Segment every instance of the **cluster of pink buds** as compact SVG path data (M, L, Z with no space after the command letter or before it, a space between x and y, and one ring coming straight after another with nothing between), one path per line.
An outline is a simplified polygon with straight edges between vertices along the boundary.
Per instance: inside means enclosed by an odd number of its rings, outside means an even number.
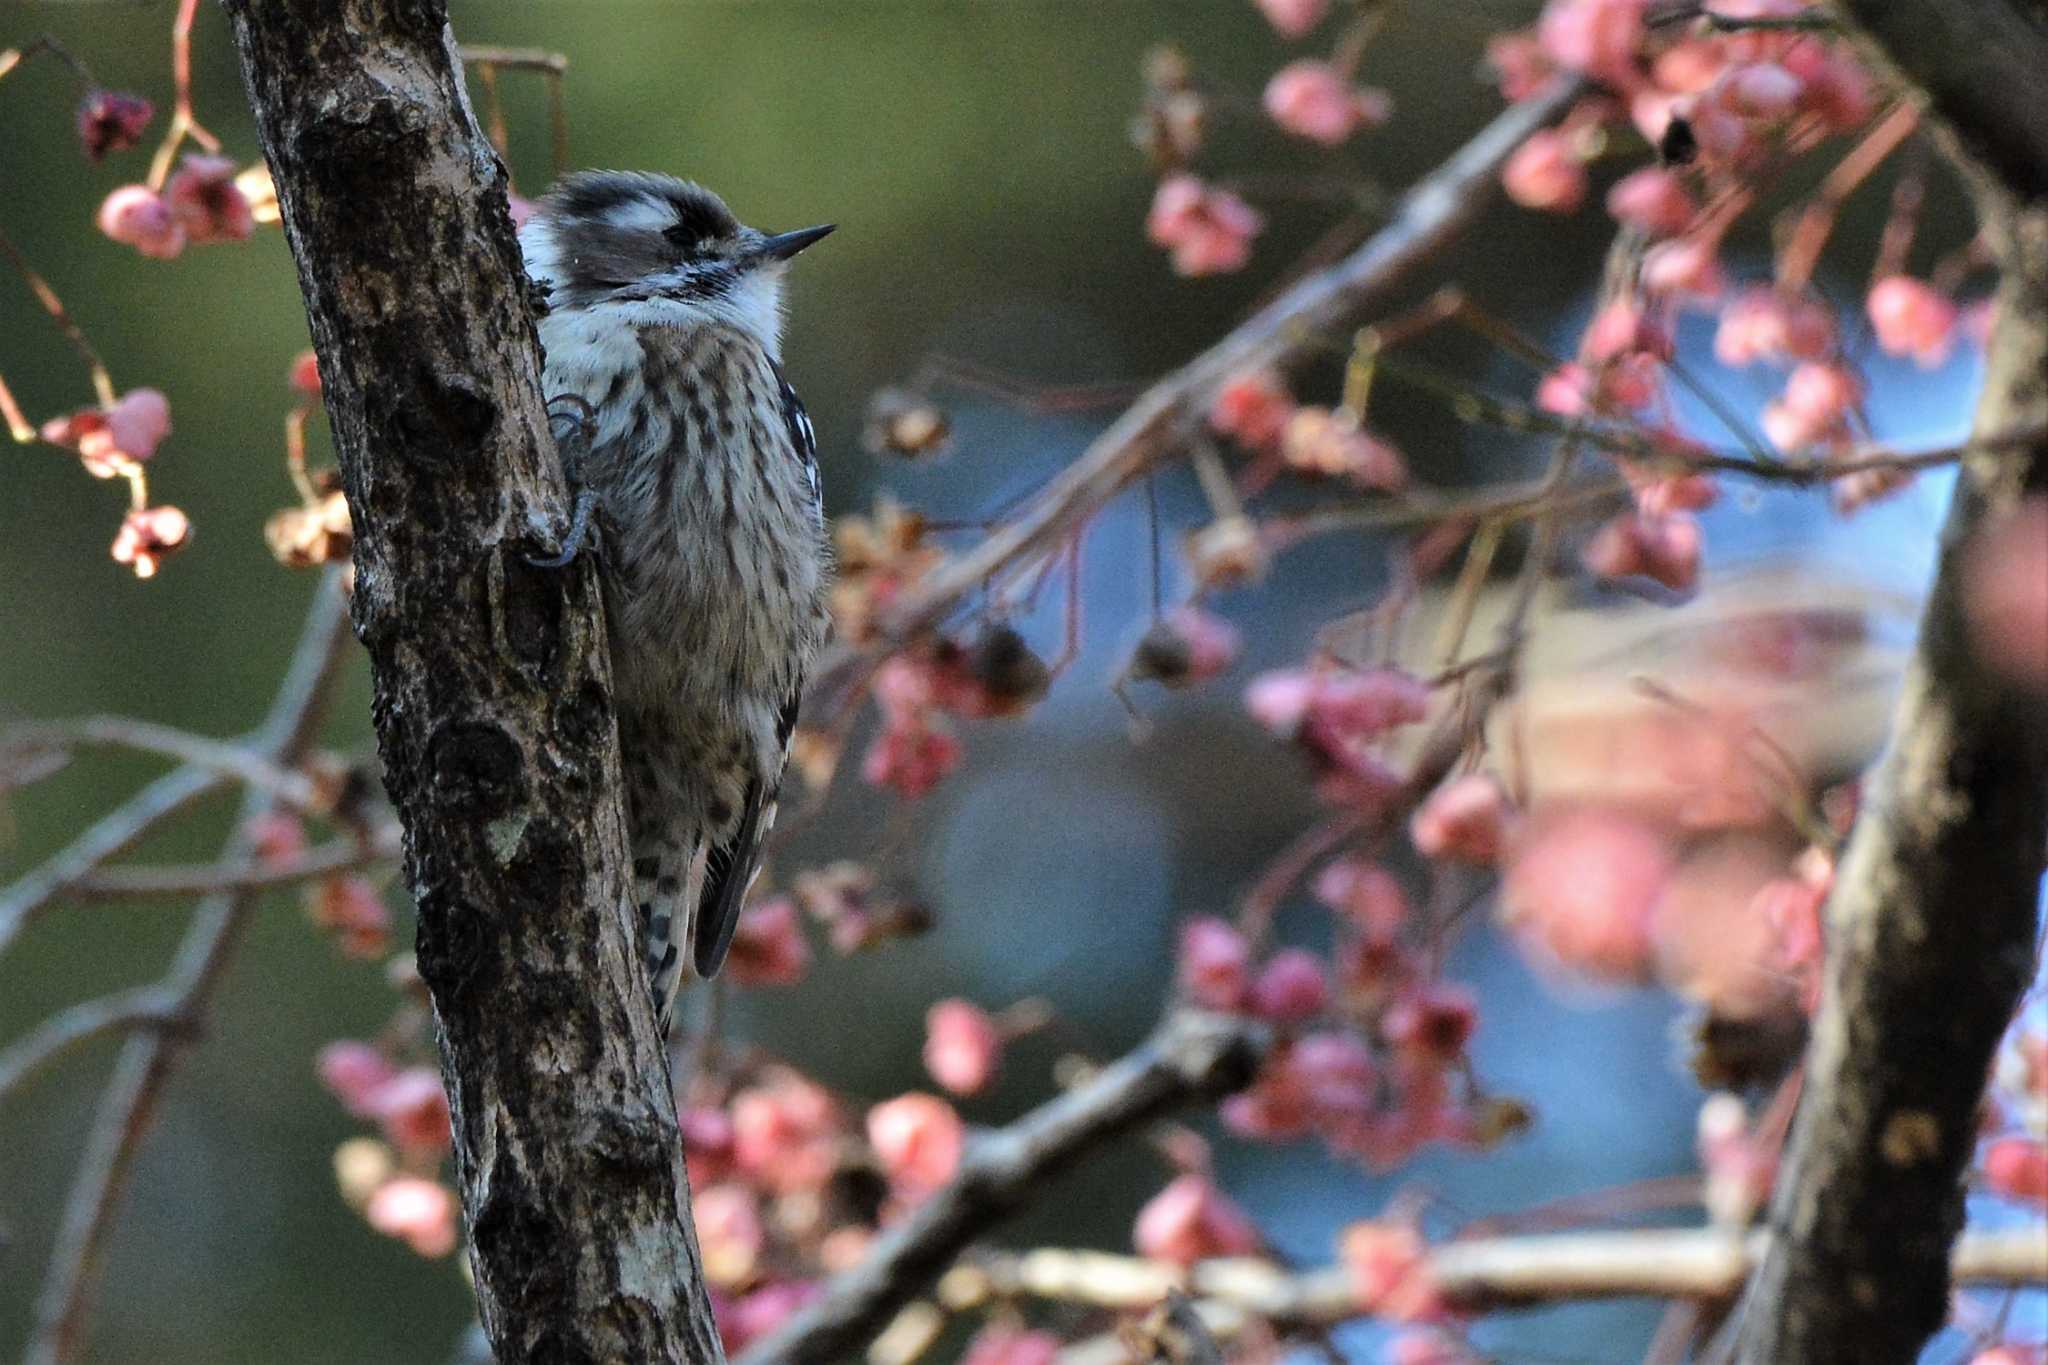
M82 149L89 160L96 163L108 155L127 150L137 145L154 112L154 105L146 98L122 92L96 88L87 93L77 111L77 132Z
M248 186L249 171L239 175L232 161L222 157L189 153L160 191L137 183L116 188L102 204L96 220L100 231L111 239L133 247L146 256L168 259L179 255L187 244L245 241L253 234L257 211ZM258 166L262 182L268 183L267 171Z
M1235 193L1214 186L1187 172L1177 172L1161 180L1146 221L1147 236L1157 245L1170 251L1175 273L1192 277L1238 271L1249 262L1252 240L1264 229L1263 217Z
M1427 717L1431 694L1425 683L1394 669L1349 670L1332 667L1266 673L1255 679L1246 693L1247 710L1275 736L1290 740L1306 756L1317 774L1317 792L1329 803L1378 810L1399 791L1405 779L1379 751L1379 742L1398 730Z

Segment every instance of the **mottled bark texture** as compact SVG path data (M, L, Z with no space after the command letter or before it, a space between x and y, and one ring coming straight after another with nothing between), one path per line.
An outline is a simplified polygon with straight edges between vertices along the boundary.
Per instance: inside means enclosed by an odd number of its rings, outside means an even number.
M2028 494L2048 490L2048 444L1964 461L1918 646L1893 723L1890 745L1873 776L1828 908L1829 960L1825 993L1809 1052L1806 1087L1771 1211L1773 1247L1748 1291L1739 1358L1750 1365L1910 1362L1948 1313L1949 1248L1963 1220L1962 1175L1971 1157L1988 1063L2033 968L2048 819L2048 708L1980 667L1968 632L1961 565L1972 537ZM2038 426L2048 415L2048 88L2048 26L2039 7L1995 0L1908 4L1856 1L1837 5L1871 53L1922 94L1943 143L1964 169L2004 272L1975 429L1981 434Z
M673 1102L622 900L627 880L610 682L598 592L588 559L561 573L532 568L527 558L553 549L562 498L537 379L539 357L499 165L472 117L440 0L227 0L307 308L355 531L355 625L372 658L375 721L388 787L405 826L406 875L419 907L418 966L433 995L480 1312L501 1363L720 1361L690 1223Z

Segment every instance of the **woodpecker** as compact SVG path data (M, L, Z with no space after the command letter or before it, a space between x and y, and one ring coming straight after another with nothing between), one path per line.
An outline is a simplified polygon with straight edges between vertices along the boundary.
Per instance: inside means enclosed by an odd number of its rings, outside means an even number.
M561 448L577 508L560 556L536 562L555 568L574 560L587 523L593 520L611 649L641 945L663 1037L682 981L681 948L700 977L714 976L724 960L772 823L805 673L826 632L829 563L814 435L804 409L781 369L782 287L789 260L833 230L829 225L772 235L741 225L717 194L659 173L596 171L568 175L541 200L519 236L528 273L547 298L539 332L546 356L542 385L552 417L572 419Z

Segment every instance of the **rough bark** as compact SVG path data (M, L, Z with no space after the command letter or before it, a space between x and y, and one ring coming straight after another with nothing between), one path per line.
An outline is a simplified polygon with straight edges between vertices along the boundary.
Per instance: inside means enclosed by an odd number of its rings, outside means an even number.
M1806 1087L1772 1208L1773 1246L1750 1288L1739 1357L1752 1365L1909 1361L1948 1314L1949 1248L1963 1220L1962 1174L1972 1154L1988 1063L2033 970L2042 869L2048 858L2048 709L1981 667L1968 635L1961 564L1973 536L2028 494L2048 490L2048 441L2012 453L1976 453L1963 463L1915 658L1827 910L1830 939L1826 988L1809 1050ZM2048 83L2048 27L2039 13L2002 0L1946 0L1939 4L1840 3L1869 49L1923 94L1947 147L1965 168L2004 271L1975 429L1984 434L2048 418Z
M418 966L432 993L480 1311L499 1362L720 1361L692 1231L672 1097L624 907L625 857L609 670L591 563L549 573L527 562L553 548L562 497L537 378L538 351L498 162L475 124L440 0L227 0L307 308L355 534L355 625L372 658L375 721L388 788L405 827L405 871L419 910Z

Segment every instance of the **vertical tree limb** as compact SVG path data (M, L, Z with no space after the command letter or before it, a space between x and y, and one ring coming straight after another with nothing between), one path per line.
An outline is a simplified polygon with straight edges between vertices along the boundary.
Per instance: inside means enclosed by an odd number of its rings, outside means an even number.
M2042 875L2048 840L2048 708L1980 665L1969 635L1962 561L1974 535L2029 494L2048 490L2048 441L2036 440L2016 459L1978 453L1964 459L1918 644L1893 721L1890 745L1875 772L1828 905L1829 964L1800 1106L1771 1210L1773 1247L1750 1287L1738 1352L1749 1365L1910 1362L1948 1313L1949 1250L1963 1219L1961 1176L1975 1147L1977 1111L1992 1053L2033 970ZM1919 91L1970 179L2004 273L1975 426L1980 433L2048 418L2048 83L2048 22L2008 0L1949 0L1911 6L1847 0L1836 7L1862 27L1859 41Z
M500 1363L722 1360L692 1233L672 1093L625 907L626 861L611 687L598 591L589 559L558 573L528 564L551 547L561 492L537 379L539 353L505 201L505 172L474 123L441 0L227 0L306 304L355 533L355 623L372 659L375 719L387 785L404 825L406 874L419 910L418 967L432 994L481 1315Z

